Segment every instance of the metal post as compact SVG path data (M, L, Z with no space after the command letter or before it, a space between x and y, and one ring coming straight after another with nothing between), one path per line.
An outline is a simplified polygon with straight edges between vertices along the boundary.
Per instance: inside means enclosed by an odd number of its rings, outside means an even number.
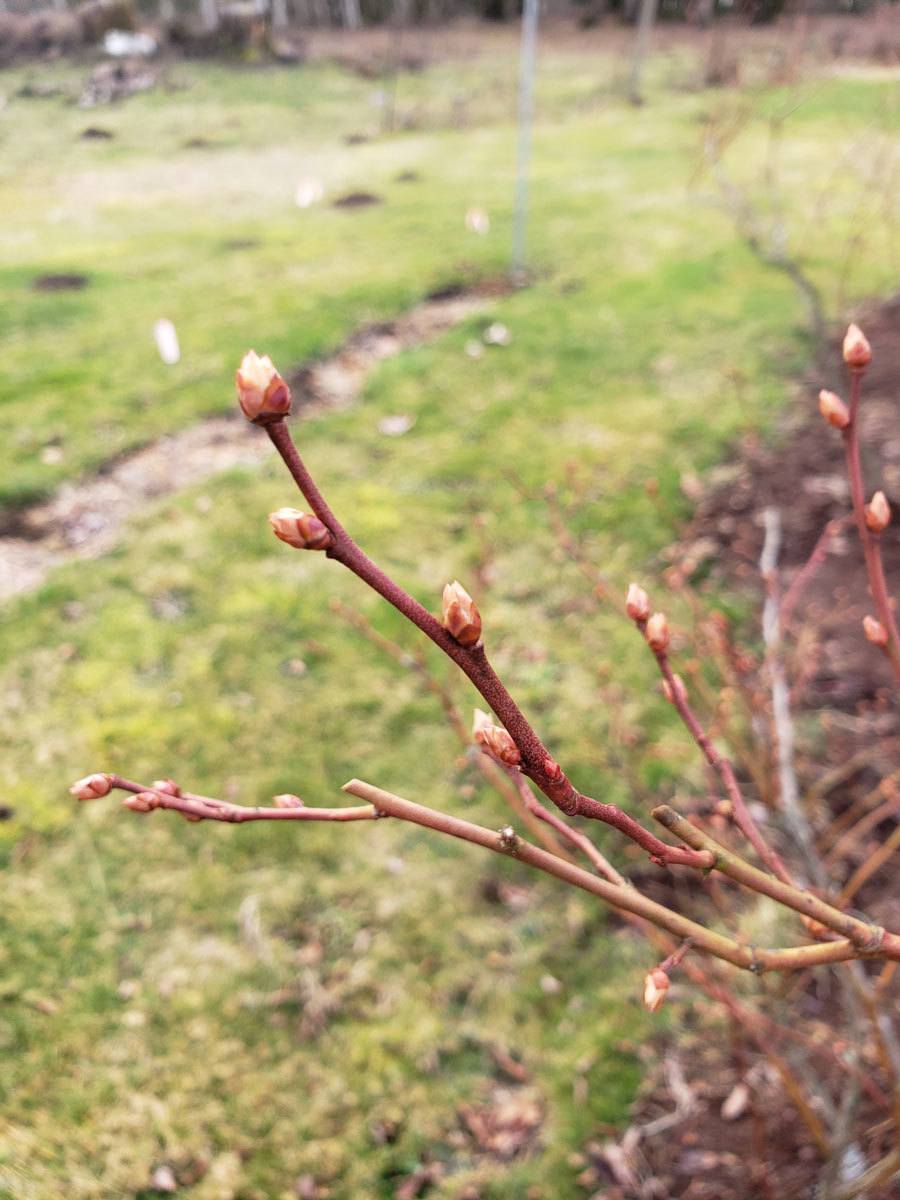
M528 194L534 100L534 87L539 7L540 0L524 0L522 21L518 97L518 121L517 154L511 274L515 282L525 278L526 232L528 209Z

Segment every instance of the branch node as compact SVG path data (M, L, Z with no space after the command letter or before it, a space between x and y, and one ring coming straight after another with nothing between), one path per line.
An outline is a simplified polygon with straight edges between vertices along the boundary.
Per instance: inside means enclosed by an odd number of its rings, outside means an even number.
M520 845L520 840L518 835L512 826L507 825L502 827L498 830L499 845L502 852L515 856L518 852Z

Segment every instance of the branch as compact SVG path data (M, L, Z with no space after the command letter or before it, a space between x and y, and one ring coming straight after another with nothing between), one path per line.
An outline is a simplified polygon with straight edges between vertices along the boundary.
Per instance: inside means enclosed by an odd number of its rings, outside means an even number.
M380 568L359 547L337 519L299 455L283 417L266 422L265 429L313 513L330 536L318 548L349 569L413 623L465 673L511 736L521 756L521 768L566 816L582 816L609 824L638 844L659 864L706 868L709 864L707 856L685 848L669 846L615 805L601 802L579 792L554 760L489 663L480 637L473 645L463 645L436 618Z
M765 895L832 930L850 941L860 953L849 957L873 956L900 959L900 936L847 914L815 896L769 875L748 863L723 846L668 806L662 805L653 810L653 817L693 848L707 850L715 856L715 869L760 894Z
M885 649L896 678L900 683L900 635L887 589L881 552L880 532L873 532L868 526L859 446L858 425L862 378L869 358L859 366L849 362L851 387L849 419L842 429L846 460L855 520L862 545L870 589L879 621L889 637ZM848 358L847 341L845 341L845 362ZM848 335L848 341L856 327L851 326Z
M666 697L674 707L710 766L720 778L730 801L734 821L771 872L786 883L790 883L790 877L778 854L769 847L755 823L745 803L730 760L719 753L714 744L702 727L689 702L686 688L682 679L673 672L668 658L669 630L664 613L649 614L649 599L644 591L633 584L629 590L628 613L644 637L655 658L664 680Z
M235 824L266 820L322 821L341 822L378 819L382 814L369 805L355 807L333 808L307 807L296 795L275 798L283 802L273 807L243 806L185 791L168 781L159 781L149 786L110 773L106 778L110 789L119 789L133 794L138 803L126 799L122 805L138 812L150 812L157 808L179 812L191 821L211 820Z
M509 826L495 831L409 801L363 781L351 780L342 790L367 801L381 812L517 859L534 868L597 896L616 908L643 918L681 939L691 938L693 948L755 973L794 970L824 963L845 961L861 956L861 951L849 940L771 950L750 947L709 929L649 899L632 887L612 884L525 841ZM882 947L872 952L875 957L884 952Z

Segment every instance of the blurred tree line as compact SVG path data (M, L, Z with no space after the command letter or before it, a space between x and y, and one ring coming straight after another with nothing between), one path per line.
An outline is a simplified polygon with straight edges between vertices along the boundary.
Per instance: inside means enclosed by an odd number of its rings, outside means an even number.
M107 25L102 13L115 11L121 28L126 10L132 7L135 19L163 20L166 24L197 21L208 27L217 26L222 18L268 20L277 28L293 24L356 28L363 25L432 23L467 16L499 22L516 19L522 12L522 0L125 0L85 0L0 0L0 12L34 15L44 11L89 13L90 25ZM788 13L866 13L877 6L877 0L657 0L656 19L707 25L720 14L758 24ZM542 12L554 15L579 16L586 25L614 17L629 23L637 23L642 0L542 0Z

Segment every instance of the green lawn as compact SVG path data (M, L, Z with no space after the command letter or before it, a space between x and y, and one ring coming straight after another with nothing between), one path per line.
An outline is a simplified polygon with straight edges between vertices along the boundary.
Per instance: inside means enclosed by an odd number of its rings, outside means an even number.
M493 825L506 820L501 801L481 785L417 680L331 615L331 597L361 609L382 632L414 645L414 632L322 556L295 554L270 537L265 513L295 497L275 464L218 477L149 509L105 560L60 569L40 591L6 608L0 628L0 732L9 820L0 829L7 868L2 885L0 1198L146 1196L154 1166L172 1164L188 1198L288 1199L298 1175L311 1172L332 1198L393 1197L398 1180L429 1158L445 1165L432 1196L575 1200L582 1145L624 1117L641 1069L635 1047L649 1027L637 991L648 954L611 930L597 905L476 852L400 826L210 828L117 813L115 801L75 810L64 790L76 775L107 768L148 780L169 774L198 789L248 802L288 789L327 804L352 774ZM698 169L703 116L738 98L662 89L666 62L656 63L650 104L636 113L612 95L613 62L601 53L548 51L542 59L532 192L532 283L429 346L383 364L352 411L322 415L297 427L309 463L358 540L431 608L450 577L470 583L487 553L493 585L479 595L492 657L580 787L633 806L671 795L694 758L656 696L653 673L629 629L594 604L555 545L542 504L523 501L511 479L564 482L574 463L588 487L578 529L599 566L619 584L650 566L685 514L680 475L710 466L739 432L766 425L812 354L791 284L749 255ZM87 114L58 99L16 99L21 72L4 76L0 139L4 378L0 395L0 485L4 504L17 505L97 467L116 453L232 404L231 372L249 344L287 367L334 347L360 322L397 313L441 283L494 276L507 265L514 150L511 53L404 76L398 93L416 128L380 135L376 84L326 66L274 71L183 65L170 69L175 86ZM781 135L786 219L829 303L887 289L895 275L890 209L869 156L897 150L896 84L823 77L794 92L749 96L760 112L796 105ZM493 1104L507 1087L491 1047L520 1055L545 1118L530 1154L507 1163L477 1151L457 1116L461 1105ZM732 169L756 194L766 145L761 122L734 146ZM160 315L176 321L185 353L175 369L159 364L150 330ZM33 291L38 274L83 270L91 286L73 295ZM474 359L465 349L491 319L505 322L513 340ZM293 192L303 175L322 178L326 201L300 211ZM385 202L362 210L333 210L328 199L364 187ZM475 203L492 214L488 237L467 233L462 216ZM409 434L387 440L377 422L395 412L416 418ZM79 140L88 123L113 129L113 141ZM838 251L864 225L847 273ZM452 127L459 95L466 100L466 127Z

